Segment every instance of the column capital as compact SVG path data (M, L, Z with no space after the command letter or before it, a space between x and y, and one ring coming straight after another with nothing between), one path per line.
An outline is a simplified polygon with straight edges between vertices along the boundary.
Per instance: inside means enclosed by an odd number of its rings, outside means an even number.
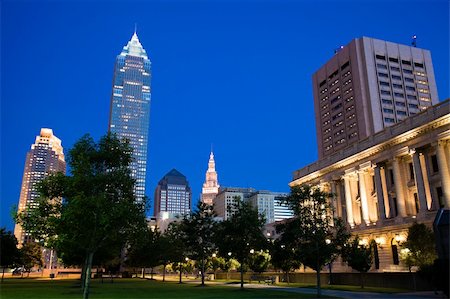
M392 158L397 159L401 159L403 155L404 156L407 155L409 152L409 147L406 146L406 147L401 148L394 152L394 157Z

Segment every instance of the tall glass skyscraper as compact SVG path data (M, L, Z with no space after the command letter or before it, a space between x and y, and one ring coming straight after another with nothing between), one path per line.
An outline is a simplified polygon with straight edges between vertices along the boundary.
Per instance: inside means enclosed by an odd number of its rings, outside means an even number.
M147 160L147 151L151 94L151 63L135 32L128 43L117 57L115 66L110 110L109 129L111 133L116 133L119 138L124 138L128 140L133 150L133 155L134 159L130 166L132 175L136 180L135 194L137 199L140 200L145 196L145 187Z
M26 158L22 183L18 208L18 212L25 212L29 209L37 208L39 205L37 201L40 195L37 189L37 184L50 174L58 172L66 173L66 165L61 140L54 135L52 129L42 128L39 136L36 136L35 143L31 145L31 150L27 153ZM24 230L20 224L15 225L14 233L18 241L19 247L26 243L33 241L29 232Z

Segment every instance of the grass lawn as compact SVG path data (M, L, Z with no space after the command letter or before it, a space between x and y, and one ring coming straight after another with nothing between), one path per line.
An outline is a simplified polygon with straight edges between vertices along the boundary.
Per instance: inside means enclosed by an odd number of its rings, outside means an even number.
M361 286L341 285L321 285L322 289L335 290L349 291L360 292L366 292L389 293L394 293L411 292L410 290L395 288L370 287L365 286L364 288L359 287ZM286 283L282 282L276 285L279 286L289 287L312 288L316 288L316 284L298 283L290 283L289 285Z
M103 298L159 298L163 299L180 298L186 299L193 298L199 299L214 298L308 298L315 297L310 295L260 289L248 289L240 290L239 288L215 285L211 285L204 287L199 287L198 284L178 284L174 282L161 283L163 282L138 279L117 279L112 283L106 280L102 285L100 280L93 280L90 294L90 298L94 299ZM66 279L62 280L17 279L5 279L0 286L0 297L3 299L12 299L43 298L48 299L71 298L82 298L82 294L79 286L79 281Z

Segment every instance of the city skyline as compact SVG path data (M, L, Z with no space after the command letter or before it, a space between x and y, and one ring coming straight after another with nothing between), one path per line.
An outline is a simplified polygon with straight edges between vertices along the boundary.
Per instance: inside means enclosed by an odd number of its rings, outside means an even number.
M51 127L68 150L84 133L90 133L96 139L105 134L111 90L112 70L115 57L131 34L136 23L139 36L154 64L151 123L152 136L148 148L151 173L147 180L147 195L151 197L158 180L168 169L177 168L189 179L193 195L193 206L197 202L204 179L204 162L211 142L215 144L216 162L222 186L251 187L258 189L286 192L294 171L316 160L315 128L311 76L323 63L331 58L335 49L358 37L367 36L410 46L412 34L417 34L418 47L430 50L434 64L438 92L441 101L449 96L448 47L448 3L444 1L418 1L416 6L389 2L389 10L403 12L394 18L384 5L372 2L345 7L333 2L322 2L329 6L306 2L248 2L216 3L196 2L150 3L135 2L143 8L136 10L122 5L102 2L70 4L42 2L30 3L3 1L2 6L2 139L1 225L11 229L13 225L9 215L10 206L17 203L24 157L31 139L41 127ZM347 24L345 31L334 30L333 21ZM419 15L422 22L412 22L410 17ZM369 9L374 13L367 15Z

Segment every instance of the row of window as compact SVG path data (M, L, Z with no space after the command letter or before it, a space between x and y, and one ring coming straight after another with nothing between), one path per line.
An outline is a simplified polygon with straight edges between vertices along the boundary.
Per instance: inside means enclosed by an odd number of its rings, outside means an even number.
M400 62L398 58L390 57L388 57L389 62L398 63ZM414 66L418 68L424 68L424 64L419 62L413 62ZM401 63L401 64L406 65L412 66L412 62L408 60L403 60L402 58ZM386 61L386 56L377 54L376 57L377 60L382 60Z

